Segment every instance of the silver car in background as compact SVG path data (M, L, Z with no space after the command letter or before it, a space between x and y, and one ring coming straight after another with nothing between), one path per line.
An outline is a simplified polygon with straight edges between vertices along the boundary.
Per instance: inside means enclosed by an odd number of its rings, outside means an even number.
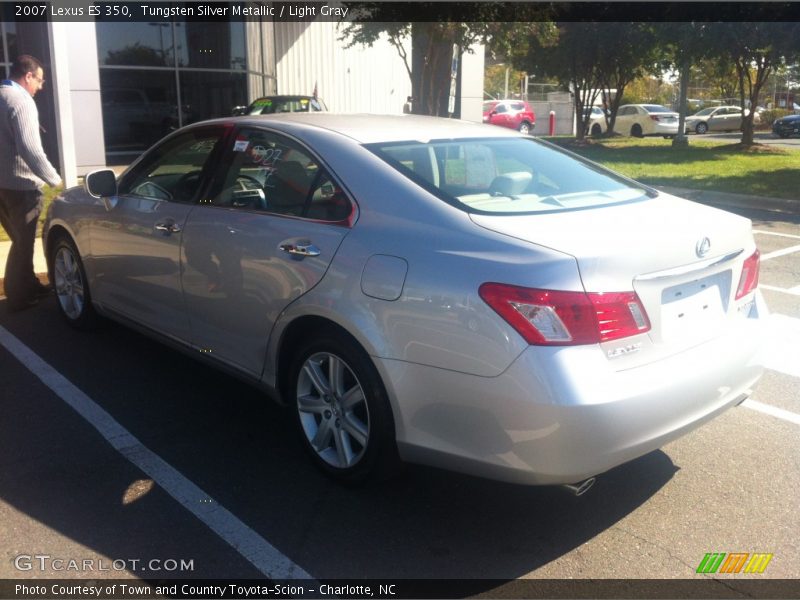
M758 289L759 254L747 219L658 192L556 148L512 131L433 117L297 114L232 118L193 124L163 139L117 179L107 170L88 175L85 189L72 187L51 205L43 238L61 312L72 326L90 327L100 314L135 327L242 377L289 406L311 459L330 476L352 481L387 472L401 459L508 481L535 484L583 483L613 467L661 447L745 399L763 371L757 354L766 307Z

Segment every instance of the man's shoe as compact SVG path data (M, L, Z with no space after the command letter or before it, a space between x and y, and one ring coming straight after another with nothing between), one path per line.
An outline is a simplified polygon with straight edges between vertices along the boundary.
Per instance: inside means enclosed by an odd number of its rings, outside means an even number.
M24 300L10 301L8 302L7 307L8 312L17 312L25 310L29 308L33 308L39 304L38 298L33 297Z

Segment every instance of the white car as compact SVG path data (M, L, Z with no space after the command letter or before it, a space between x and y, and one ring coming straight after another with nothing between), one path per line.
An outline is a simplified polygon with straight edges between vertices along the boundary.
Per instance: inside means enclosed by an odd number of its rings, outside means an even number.
M607 131L606 115L602 108L595 106L591 106L593 107L584 109L584 113L590 112L589 119L586 129L586 133L592 136L599 136Z
M635 137L654 136L673 137L678 134L678 113L671 110L661 105L651 104L631 104L621 106L618 110L615 125L615 131L622 135L629 135Z

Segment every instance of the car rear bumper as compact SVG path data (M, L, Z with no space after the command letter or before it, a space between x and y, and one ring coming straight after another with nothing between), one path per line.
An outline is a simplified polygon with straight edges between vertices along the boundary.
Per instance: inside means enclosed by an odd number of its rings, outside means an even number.
M693 429L746 398L764 370L759 357L763 319L742 317L733 331L688 350L653 363L618 371L599 346L581 346L565 348L530 347L501 375L492 379L391 360L376 360L386 379L394 405L399 450L404 459L500 480L532 484L575 483L655 450ZM759 299L759 314L765 314L764 301Z
M652 127L648 135L677 135L679 128L677 122L673 123L660 123L656 122Z

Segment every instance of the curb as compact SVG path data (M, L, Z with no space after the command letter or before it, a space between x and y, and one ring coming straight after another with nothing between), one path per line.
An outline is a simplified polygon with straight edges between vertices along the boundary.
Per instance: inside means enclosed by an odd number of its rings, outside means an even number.
M788 199L748 195L666 186L652 186L661 191L686 199L705 204L719 205L736 208L761 210L787 214L800 214L800 199Z

